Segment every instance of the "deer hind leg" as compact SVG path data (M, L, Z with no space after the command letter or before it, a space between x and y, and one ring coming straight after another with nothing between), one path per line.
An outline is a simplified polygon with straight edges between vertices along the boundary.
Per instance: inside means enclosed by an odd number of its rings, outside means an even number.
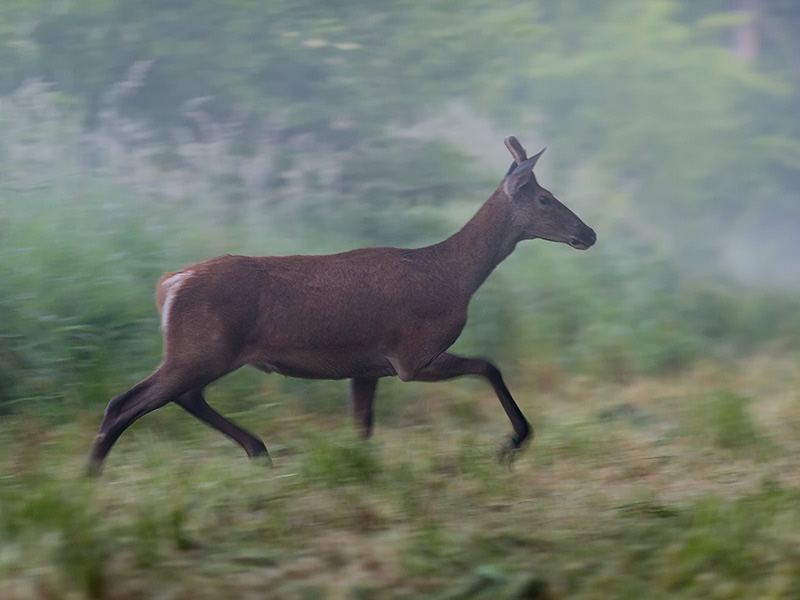
M355 421L355 425L360 431L363 438L367 439L371 436L373 425L373 407L378 378L352 378L349 382L349 394L352 414Z
M486 359L463 357L449 353L442 353L428 365L420 369L413 375L413 379L419 381L441 381L465 375L475 375L480 376L488 380L505 411L514 429L514 433L503 447L501 451L501 461L510 462L515 457L516 453L533 435L533 428L526 419L514 400L504 382L500 371L495 365Z
M228 437L240 445L251 458L264 457L271 462L266 446L262 440L248 431L240 427L213 409L205 400L200 389L193 389L180 396L173 401L199 420Z
M171 369L162 364L153 374L127 391L112 399L107 406L102 424L91 448L87 471L89 475L98 475L106 456L121 434L137 420L146 414L170 402L178 399L182 394L196 386L196 380L187 369ZM206 379L205 383L215 380L224 373Z

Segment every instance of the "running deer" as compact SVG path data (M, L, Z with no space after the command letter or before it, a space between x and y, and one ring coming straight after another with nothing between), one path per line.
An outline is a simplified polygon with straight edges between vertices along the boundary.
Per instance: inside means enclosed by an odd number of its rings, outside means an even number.
M265 372L310 379L348 379L352 414L364 438L372 433L375 390L380 377L398 376L402 381L441 381L465 375L478 375L489 381L514 429L500 456L509 461L532 435L532 429L509 392L497 367L487 359L461 356L447 352L465 327L470 299L494 269L522 240L540 238L585 250L596 242L596 233L538 183L532 171L544 150L529 158L515 136L504 140L514 160L499 187L461 230L440 243L416 249L380 247L358 249L331 255L300 255L276 257L221 256L164 275L157 284L156 297L164 338L164 360L148 378L110 401L90 453L89 474L98 474L109 450L123 432L139 418L171 401L242 446L250 457L270 457L262 440L216 412L205 401L202 390L215 380L247 364Z

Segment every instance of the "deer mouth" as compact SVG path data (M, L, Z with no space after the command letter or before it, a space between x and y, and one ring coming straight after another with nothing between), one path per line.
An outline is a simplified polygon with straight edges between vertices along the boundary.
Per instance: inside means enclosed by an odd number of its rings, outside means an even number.
M574 248L581 250L585 250L592 246L596 241L596 235L593 229L589 229L580 236L574 236L569 239L568 244Z

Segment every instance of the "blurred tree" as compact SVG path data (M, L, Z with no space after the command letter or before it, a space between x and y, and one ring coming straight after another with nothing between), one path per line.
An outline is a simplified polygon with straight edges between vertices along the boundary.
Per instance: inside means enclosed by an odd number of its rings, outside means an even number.
M0 16L18 25L0 27L6 60L0 67L0 82L7 86L24 75L39 75L84 105L89 127L117 99L121 113L148 121L163 139L174 143L176 126L191 130L199 140L221 136L218 123L234 123L228 150L243 156L267 142L279 150L262 182L272 201L303 195L323 204L343 192L365 147L381 148L389 133L437 113L451 98L465 99L514 131L536 128L559 151L555 156L562 173L589 162L597 166L596 188L612 199L611 210L639 222L673 223L675 213L681 214L677 239L692 250L709 250L709 226L735 230L751 219L754 200L764 211L797 211L795 190L800 182L800 121L789 118L800 97L797 26L800 11L794 1L714 0L704 4L682 0L535 0L484 0L376 3L363 0L273 0L98 0L58 3L12 0L0 7ZM401 196L410 199L420 191L408 182L409 170L389 168L398 154L377 151L368 161L381 157L385 189L407 189L386 202L394 207ZM235 165L216 174L222 197L235 207L245 194ZM447 151L437 144L415 146L415 164L448 164ZM748 51L754 60L742 62L731 49L732 32L744 29L759 43ZM113 94L134 63L148 65L136 88L118 99ZM349 207L359 210L369 207L358 191L349 190ZM163 152L156 157L170 167L183 158ZM466 190L456 185L441 190L454 196Z
M191 117L201 110L212 122L240 122L238 151L246 154L254 136L266 135L279 144L304 136L309 140L294 150L329 154L337 163L348 160L364 140L386 136L387 125L403 126L435 113L448 99L465 97L491 111L503 125L537 126L559 149L559 164L572 167L590 159L609 173L605 185L627 189L659 219L685 209L701 231L709 222L740 213L752 198L774 195L774 176L794 182L800 171L800 130L793 124L787 131L785 114L797 100L797 36L792 35L791 22L800 19L795 3L718 0L701 5L683 0L616 0L600 3L583 0L398 2L249 0L98 0L62 3L48 11L49 2L15 0L1 10L29 26L13 34L21 41L34 21L29 40L37 51L26 53L27 72L41 76L86 105L89 125L111 99L107 93L138 60L150 65L136 92L125 95L122 110L149 121L169 140L176 125L192 127L199 136L212 134ZM768 56L768 68L741 63L730 50L731 30L758 28L759 50ZM21 73L21 58L5 69L6 82Z
M580 0L546 3L547 32L527 54L536 58L525 63L525 77L514 76L517 92L526 104L537 105L546 117L540 124L547 137L556 140L562 162L572 166L588 159L595 161L610 171L609 185L627 185L662 216L679 208L683 211L704 210L719 204L734 211L751 197L739 194L744 182L754 191L763 171L762 155L756 151L753 103L785 92L783 85L738 63L726 50L708 39L707 30L714 22L682 23L675 18L678 3L667 0L640 2L626 0L592 5L593 10L583 10L589 3Z
M499 28L512 27L515 35L534 29L534 25L514 18L522 9L518 6L491 7L482 2L423 4L408 2L385 5L362 1L302 2L243 0L97 0L62 4L53 12L39 11L30 39L38 51L27 73L39 75L85 107L87 127L97 127L106 111L147 121L164 144L177 144L176 127L191 131L194 138L205 141L226 140L226 152L243 156L268 146L279 149L269 162L260 193L243 185L239 165L219 162L208 166L214 173L219 195L234 209L245 195L263 195L271 201L305 198L303 218L314 218L314 206L329 203L339 217L348 209L354 217L348 232L367 239L410 243L414 238L397 230L396 210L427 202L432 206L468 191L467 167L448 146L435 142L393 143L412 154L403 158L385 142L390 128L398 129L436 111L447 100L491 80L491 73L503 63L514 42L512 35L494 37ZM371 226L364 221L364 209L373 209L377 193L383 194L384 219L373 217ZM167 168L180 166L185 157L168 152L155 155ZM378 188L368 189L358 176L374 178L377 172L382 180ZM152 135L139 140L153 145ZM432 181L414 182L415 175Z

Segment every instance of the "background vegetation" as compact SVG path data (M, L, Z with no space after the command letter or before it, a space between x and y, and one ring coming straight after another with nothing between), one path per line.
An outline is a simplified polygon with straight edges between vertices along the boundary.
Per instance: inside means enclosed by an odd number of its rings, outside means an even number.
M800 584L796 546L800 407L793 365L800 345L798 237L800 173L800 10L791 0L611 0L413 2L197 0L4 1L0 6L0 439L0 596L30 597L481 597L797 597ZM492 192L510 161L501 139L514 132L531 151L548 145L538 178L598 231L599 243L587 254L540 242L525 244L499 268L472 302L470 325L456 348L495 357L540 434L514 472L496 468L493 443L507 428L499 405L478 381L421 386L381 383L379 433L372 447L353 443L341 385L237 374L211 389L212 402L264 436L277 461L271 473L238 460L238 450L170 408L142 420L114 451L107 478L87 484L78 475L106 401L149 373L161 356L152 287L160 273L225 252L252 254L321 253L371 244L413 246L437 241L457 229Z

